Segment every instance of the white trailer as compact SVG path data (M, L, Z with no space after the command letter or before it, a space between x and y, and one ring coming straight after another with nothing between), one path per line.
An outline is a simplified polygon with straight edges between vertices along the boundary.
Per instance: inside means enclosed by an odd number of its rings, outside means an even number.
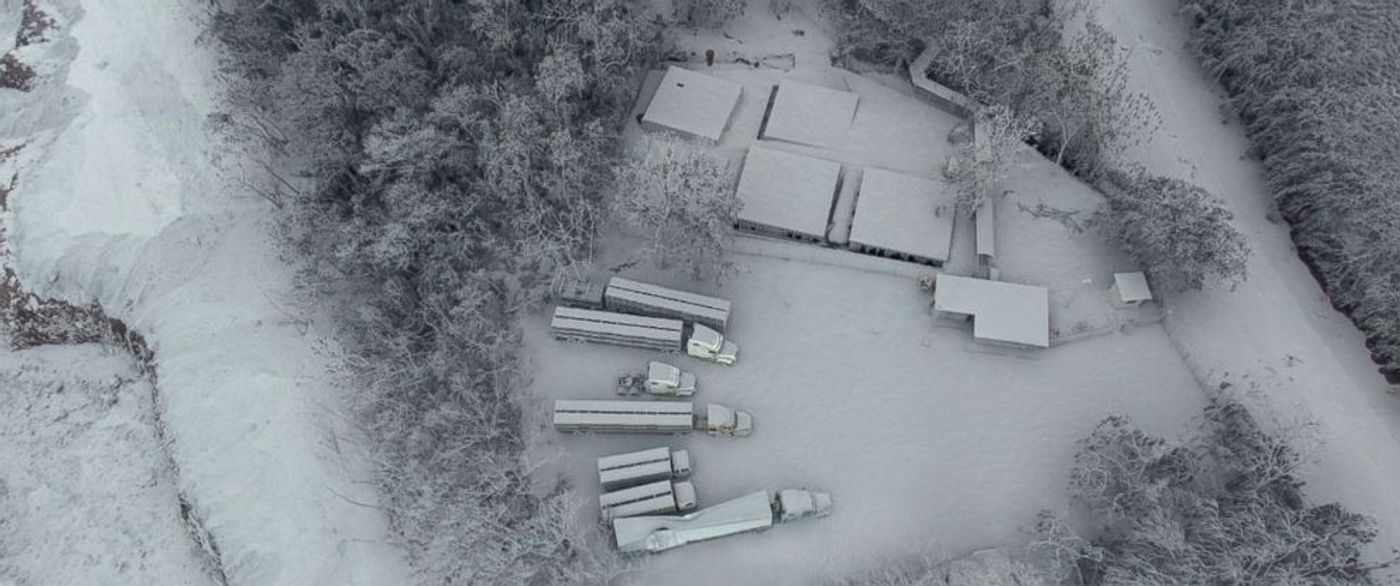
M604 303L610 310L677 319L703 324L721 331L726 329L731 305L728 300L668 288L612 276L604 292Z
M606 491L663 480L684 478L690 474L692 468L687 450L672 450L666 446L629 453L598 457L598 469L601 488Z
M693 395L696 389L696 379L694 375L669 364L651 360L645 373L623 373L618 378L616 390L618 395L629 395L648 394L662 396L688 397Z
M705 430L709 435L724 436L748 436L752 429L752 417L748 413L716 404L709 405L704 416L697 415L692 402L657 401L559 400L555 400L553 423L556 430L567 432L624 433L685 433L694 430Z
M829 494L789 488L774 495L768 491L759 491L688 514L676 516L662 515L617 518L612 521L617 548L625 553L659 553L691 543L768 529L775 523L783 523L805 518L827 516L833 506Z
M674 482L667 480L653 482L604 493L599 497L602 517L604 521L630 516L663 514L693 511L697 504L696 494L692 483L684 481Z
M551 322L551 332L559 340L598 342L670 352L684 352L695 357L727 365L733 364L737 359L738 346L717 331L702 324L689 324L678 319L650 317L622 313L557 306Z
M673 352L681 351L684 338L684 323L678 320L642 316L558 306L551 322L551 330L556 338L566 340L599 342Z

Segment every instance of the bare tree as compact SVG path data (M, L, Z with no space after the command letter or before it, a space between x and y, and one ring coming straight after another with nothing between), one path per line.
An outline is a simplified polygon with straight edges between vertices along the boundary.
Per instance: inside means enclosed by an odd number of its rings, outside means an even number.
M733 270L732 263L727 260L724 249L732 237L733 227L741 206L734 189L734 174L728 162L698 149L674 135L647 135L615 171L616 189L611 208L616 217L630 227L641 232L647 240L646 252L661 268L684 263L696 279L712 278L719 282Z
M993 105L979 110L974 117L973 138L957 148L949 161L944 173L956 189L958 207L965 212L970 212L997 190L998 186L1006 177L1018 152L1027 147L1025 142L1037 135L1040 124L1033 118L1019 114L1003 105Z

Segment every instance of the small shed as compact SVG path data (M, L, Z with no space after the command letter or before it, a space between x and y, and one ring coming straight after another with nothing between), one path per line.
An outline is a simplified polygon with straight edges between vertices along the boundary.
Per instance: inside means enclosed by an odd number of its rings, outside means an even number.
M715 141L719 140L742 94L742 87L736 83L671 65L664 74L640 121L644 128L673 130Z
M849 247L859 252L940 267L949 259L956 206L956 196L943 181L869 167L862 176L849 238Z
M823 148L839 148L844 140L854 118L859 96L855 93L837 90L792 80L782 80L772 95L769 114L759 138L778 140Z
M1047 348L1049 344L1049 321L1048 288L945 274L939 274L935 280L934 303L935 314L941 317L959 317L973 320L973 336L976 340L1027 348Z
M1153 297L1144 272L1123 272L1121 273L1113 273L1113 283L1110 287L1110 292L1113 302L1121 307L1136 307L1147 301L1152 301Z
M837 162L796 154L757 144L748 149L736 194L742 203L736 227L745 231L818 243L825 242L840 182L842 167Z

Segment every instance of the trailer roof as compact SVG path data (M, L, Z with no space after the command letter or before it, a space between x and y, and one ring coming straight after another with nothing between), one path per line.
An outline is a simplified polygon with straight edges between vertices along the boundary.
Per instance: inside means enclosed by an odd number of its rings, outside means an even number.
M660 329L672 329L679 330L683 329L683 323L679 320L603 311L574 308L565 306L556 306L554 317L624 325L630 325Z
M634 552L647 551L648 537L661 530L670 534L666 541L675 546L767 528L773 524L773 515L768 491L758 491L685 515L666 515L620 518L613 521L616 544L622 552Z
M712 140L719 140L741 96L742 86L737 83L717 78L675 66L669 66L643 115L642 122L657 125Z
M606 294L606 298L623 300L667 310L680 314L692 316L714 321L722 324L726 322L728 315L727 311L716 309L712 307L680 301L673 298L660 296L627 289L608 287Z
M757 143L749 148L739 182L737 194L743 205L738 215L740 220L797 232L820 238L825 238L841 172L841 163L778 150Z
M952 240L956 200L953 192L943 181L875 168L867 168L863 172L849 239L851 243L866 245L940 261L948 261Z
M787 79L779 83L762 137L813 146L829 148L840 148L853 121L859 99L858 94Z
M689 415L693 413L693 403L688 401L630 401L608 400L555 400L555 412L596 413L630 413L653 414L682 414Z
M1048 290L1043 287L964 277L940 273L935 280L935 310L973 316L974 337L979 339L1048 348Z
M660 480L653 482L603 493L600 496L600 504L605 507L634 501L660 495L670 494L672 490L671 480Z
M598 466L600 470L632 466L657 461L666 461L669 467L670 455L670 447L659 447L650 449L627 453L598 457Z
M614 276L609 279L608 286L671 299L681 302L702 306L725 312L730 310L731 304L728 300L636 281Z

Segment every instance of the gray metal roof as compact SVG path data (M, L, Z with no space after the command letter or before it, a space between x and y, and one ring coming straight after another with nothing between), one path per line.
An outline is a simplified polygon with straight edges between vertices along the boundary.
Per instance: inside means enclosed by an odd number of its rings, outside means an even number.
M866 168L862 177L849 239L851 243L875 247L941 261L948 261L951 247L956 204L955 195L948 185L938 180L874 168Z
M825 238L831 210L841 171L840 163L779 150L756 143L748 150L738 187L738 197L743 204L739 214L739 219L814 236L818 238Z
M669 66L643 116L642 121L713 140L719 140L741 96L742 88L739 84L674 66Z

